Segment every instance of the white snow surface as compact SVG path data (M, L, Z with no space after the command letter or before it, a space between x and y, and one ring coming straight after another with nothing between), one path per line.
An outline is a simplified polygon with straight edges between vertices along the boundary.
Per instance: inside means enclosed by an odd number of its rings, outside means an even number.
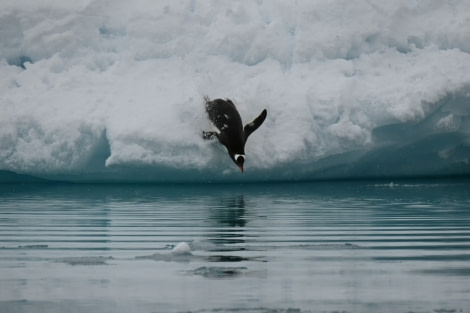
M470 174L470 1L421 1L303 0L295 1L110 0L42 1L0 1L0 182L18 178L16 174L69 181L193 181L198 182L276 180ZM264 124L252 134L246 145L245 173L241 174L219 143L202 141L201 131L211 129L202 103L205 95L211 98L231 98L236 104L246 124L266 108L269 114Z

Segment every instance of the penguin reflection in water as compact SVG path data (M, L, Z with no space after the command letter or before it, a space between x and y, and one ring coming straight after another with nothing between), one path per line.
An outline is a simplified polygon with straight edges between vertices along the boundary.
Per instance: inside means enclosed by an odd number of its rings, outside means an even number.
M230 157L243 173L243 166L245 159L245 153L244 148L248 138L264 121L267 115L266 109L263 110L260 115L251 122L243 126L241 118L235 106L231 100L227 99L216 99L211 101L208 97L204 97L205 103L206 111L210 120L216 127L218 131L203 131L202 136L204 140L210 140L217 138L221 144L225 146Z

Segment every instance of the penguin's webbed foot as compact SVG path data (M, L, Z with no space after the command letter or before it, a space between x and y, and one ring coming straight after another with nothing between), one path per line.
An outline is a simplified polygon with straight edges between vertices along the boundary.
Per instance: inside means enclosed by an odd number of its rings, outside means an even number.
M217 133L213 131L202 131L202 138L205 140L212 140L216 138L217 138Z

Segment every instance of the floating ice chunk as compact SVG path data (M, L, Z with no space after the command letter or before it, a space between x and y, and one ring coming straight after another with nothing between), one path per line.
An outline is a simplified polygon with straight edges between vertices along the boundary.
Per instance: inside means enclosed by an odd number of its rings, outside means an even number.
M191 250L189 244L185 242L180 242L173 248L172 253L172 254L177 256L186 255L191 255Z
M155 253L151 255L141 256L136 256L137 259L151 259L157 261L164 261L168 262L175 261L183 261L185 262L196 257L191 254L191 249L188 243L184 242L180 242L172 249L171 253L166 252L164 253Z

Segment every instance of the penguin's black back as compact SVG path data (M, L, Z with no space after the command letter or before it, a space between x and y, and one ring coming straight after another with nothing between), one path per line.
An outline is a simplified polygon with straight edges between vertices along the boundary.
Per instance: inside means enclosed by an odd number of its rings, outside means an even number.
M216 99L212 101L206 101L206 108L209 118L220 131L219 138L222 144L226 145L228 149L233 150L239 153L244 152L244 132L241 118L235 106L231 100Z

